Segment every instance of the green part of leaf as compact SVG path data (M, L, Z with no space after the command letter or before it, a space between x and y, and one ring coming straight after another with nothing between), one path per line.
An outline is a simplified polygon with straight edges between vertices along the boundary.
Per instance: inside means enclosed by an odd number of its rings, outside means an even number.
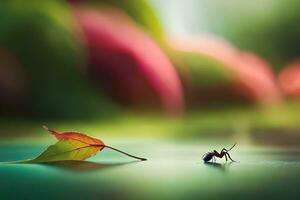
M99 151L101 151L104 147L105 146L93 145L88 145L85 143L78 140L68 139L61 139L63 140L59 140L56 144L52 145L46 149L43 153L36 158L25 162L28 163L47 162L51 162L67 160L84 160L94 155Z

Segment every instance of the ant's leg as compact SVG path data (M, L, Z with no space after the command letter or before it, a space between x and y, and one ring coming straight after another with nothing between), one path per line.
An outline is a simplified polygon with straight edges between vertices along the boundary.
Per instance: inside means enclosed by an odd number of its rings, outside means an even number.
M231 148L227 150L228 149L224 148L222 150L223 153L223 151L228 152L233 148L235 147L236 143L231 147Z
M231 158L231 157L229 153L226 153L229 158L232 162L237 162L235 161Z
M225 156L226 163L228 160L227 156L226 153L227 155L227 150L224 148L223 148L220 154L220 155L224 155L221 157Z
M224 155L227 163L227 161L228 161L226 153Z

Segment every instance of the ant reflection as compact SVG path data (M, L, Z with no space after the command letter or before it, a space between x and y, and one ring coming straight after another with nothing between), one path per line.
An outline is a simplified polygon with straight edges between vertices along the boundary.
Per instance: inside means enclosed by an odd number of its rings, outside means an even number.
M224 164L213 162L204 162L205 165L209 167L217 169L224 172L228 170L230 166L233 162L227 163L222 163Z

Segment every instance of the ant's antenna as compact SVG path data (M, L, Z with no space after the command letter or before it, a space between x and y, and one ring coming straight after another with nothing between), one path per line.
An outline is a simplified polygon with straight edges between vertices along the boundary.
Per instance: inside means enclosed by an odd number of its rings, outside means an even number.
M228 150L226 151L229 151L235 147L237 143L236 143Z

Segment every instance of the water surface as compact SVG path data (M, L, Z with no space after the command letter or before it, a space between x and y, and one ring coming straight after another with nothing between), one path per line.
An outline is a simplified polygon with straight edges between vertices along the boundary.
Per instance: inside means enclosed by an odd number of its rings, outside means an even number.
M232 157L240 162L234 163L226 163L220 158L216 164L204 164L201 160L202 154L209 150L222 148L222 145L203 145L190 142L158 142L145 140L141 142L121 143L116 142L114 146L138 155L146 157L150 160L143 162L137 162L118 153L106 150L84 162L71 161L48 164L0 164L0 199L101 199L105 198L114 199L120 198L125 199L202 199L292 199L299 199L300 177L300 149L270 148L261 148L239 145L231 152ZM0 161L7 161L31 158L39 154L48 144L40 145L0 145Z

